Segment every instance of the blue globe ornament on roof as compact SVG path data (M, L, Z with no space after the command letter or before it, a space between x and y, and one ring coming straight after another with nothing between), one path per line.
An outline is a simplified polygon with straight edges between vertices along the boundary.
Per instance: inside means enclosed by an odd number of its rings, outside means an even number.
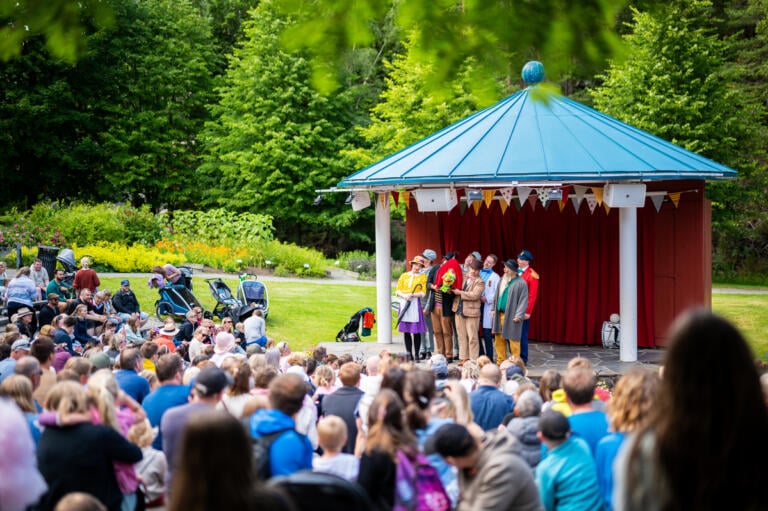
M529 61L524 66L521 73L522 78L527 85L534 85L543 81L545 76L545 72L543 64L538 61Z

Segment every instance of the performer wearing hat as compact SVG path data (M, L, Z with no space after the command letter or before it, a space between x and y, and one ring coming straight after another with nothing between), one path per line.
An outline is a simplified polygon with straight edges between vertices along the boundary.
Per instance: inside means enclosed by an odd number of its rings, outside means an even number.
M413 360L418 360L421 341L421 334L425 332L425 324L421 301L426 292L426 275L421 271L426 264L425 258L417 254L411 262L411 271L403 273L398 280L396 291L396 296L401 299L401 307L398 322L398 330L404 334L405 349L411 356Z
M517 262L519 266L518 274L526 282L528 289L528 305L524 317L522 333L520 341L520 356L527 365L528 361L528 337L530 318L537 299L539 280L539 274L530 267L530 263L534 260L530 251L523 249L517 257Z
M515 259L508 259L504 264L504 274L499 285L494 300L493 315L493 326L492 331L495 336L495 349L499 366L507 357L508 347L511 355L520 356L520 340L524 315L527 307L528 291L524 281L517 275L518 265Z

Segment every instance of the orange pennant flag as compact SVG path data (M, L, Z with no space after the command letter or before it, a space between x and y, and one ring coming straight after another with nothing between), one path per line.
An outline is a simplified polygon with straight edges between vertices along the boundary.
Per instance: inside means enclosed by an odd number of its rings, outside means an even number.
M482 204L482 202L478 201L473 201L472 204L472 206L476 216L479 214L479 211Z
M603 203L603 188L601 187L592 187L593 194L594 194L597 201L598 205L602 205Z
M566 203L566 201L562 200L558 200L559 211L562 213L565 207Z
M484 202L487 208L490 208L491 205L496 192L496 190L483 190L483 194Z
M409 209L410 195L411 192L407 191L403 191L399 193L400 199L405 205L406 209Z
M506 200L502 200L498 202L501 208L502 214L502 215L505 213L509 205Z
M389 199L389 194L387 193L383 192L378 194L379 201L382 208L386 207L388 203Z
M602 204L605 210L607 215L610 213L610 206L607 205L607 203L604 203Z
M676 208L677 208L680 200L681 194L681 192L673 192L675 193L670 193L668 194L670 199L673 203Z

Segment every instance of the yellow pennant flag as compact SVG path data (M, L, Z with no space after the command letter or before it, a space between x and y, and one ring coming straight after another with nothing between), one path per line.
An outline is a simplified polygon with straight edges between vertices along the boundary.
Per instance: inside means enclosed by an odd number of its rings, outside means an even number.
M498 202L501 208L502 214L502 215L505 213L509 205L506 200L502 200Z
M490 208L492 202L496 192L496 190L483 190L483 196L484 202L487 208Z
M404 203L407 210L408 209L409 209L410 196L410 192L408 191L403 191L399 193L400 201Z
M610 209L612 209L606 204L608 203L603 203L603 206L605 210L607 215L610 213Z
M561 200L558 200L559 211L562 213L564 209L566 204L565 201Z
M387 203L390 199L390 194L387 192L383 192L378 194L378 197L382 208L386 207Z
M597 201L598 205L602 205L603 203L603 188L601 187L592 187L592 191Z
M677 208L680 200L681 194L681 192L676 192L672 193L669 193L668 195L670 199L673 203L676 208Z
M473 201L472 204L472 206L476 216L479 214L479 211L482 204L481 201Z

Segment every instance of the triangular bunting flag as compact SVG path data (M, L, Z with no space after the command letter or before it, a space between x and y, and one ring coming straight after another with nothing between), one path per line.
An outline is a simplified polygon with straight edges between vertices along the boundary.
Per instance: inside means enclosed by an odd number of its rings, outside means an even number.
M400 199L405 205L406 209L409 209L411 192L407 191L402 191L404 192L400 192Z
M546 206L549 200L549 189L545 188L541 188L537 190L539 200L540 200L542 204Z
M464 189L464 197L466 198L466 202L468 206L469 205L473 202L470 197L469 189Z
M593 215L595 209L597 205L597 200L594 195L590 194L585 196L590 211Z
M559 211L562 213L565 207L566 203L566 201L564 200L558 200Z
M607 215L610 213L610 206L607 205L607 203L603 203L603 206L605 210Z
M655 194L649 196L658 214L658 212L659 212L664 200L664 195L660 194Z
M562 192L562 197L561 199L564 203L567 202L569 195L569 188L568 186L561 188Z
M518 196L519 200L522 205L526 199L527 200L533 188L529 187L522 187L518 186L517 188Z
M670 199L673 203L676 208L677 208L680 200L681 192L673 192L675 193L670 193L668 194Z
M570 199L573 205L575 211L578 213L581 201L583 199L583 195L581 199L576 196L571 196Z
M573 185L574 189L574 193L576 201L574 203L574 207L578 212L581 203L585 196L588 187L579 185Z
M522 206L523 205L519 199L519 198L512 200L511 205L514 205L515 209L519 212L521 210Z
M482 205L482 202L480 201L473 201L472 204L472 206L474 210L476 217L479 213L479 211Z
M535 211L536 208L537 196L533 195L529 195L528 198L528 202L530 205L532 210Z
M508 205L510 205L513 199L513 195L514 189L513 187L508 187L500 190L500 193L502 197L507 204Z
M603 201L603 188L601 187L592 187L592 191L597 202L597 204L602 205Z
M500 200L499 203L502 212L502 216L505 213L509 205L507 201L505 200Z
M463 201L459 201L459 206L460 216L462 216L464 215L468 205L467 206L467 202Z
M382 208L386 207L388 203L389 199L389 194L383 192L378 194L377 193L379 202Z
M399 205L399 192L395 191L392 191L391 193L393 201L396 207Z
M490 208L494 197L496 192L496 190L483 190L483 196L484 202L487 208Z

